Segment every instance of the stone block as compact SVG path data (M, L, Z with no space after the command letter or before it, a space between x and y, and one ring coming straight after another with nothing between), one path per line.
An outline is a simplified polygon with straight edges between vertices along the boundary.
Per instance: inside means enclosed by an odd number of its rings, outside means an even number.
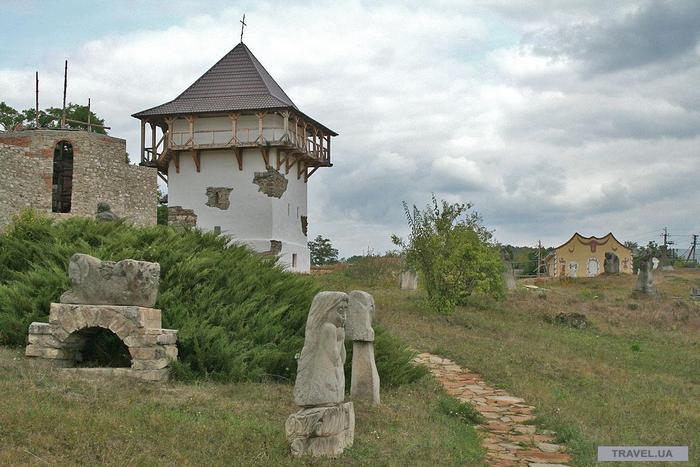
M149 359L138 359L134 358L132 361L132 369L137 370L158 370L166 368L169 365L170 361L168 358L164 357L163 358Z
M146 381L163 382L167 381L169 378L169 371L166 367L165 369L143 370L139 370L133 369L129 375Z
M417 275L415 271L407 270L409 271L403 271L400 275L400 288L403 290L416 290L418 281Z
M52 334L53 327L49 323L37 322L32 322L29 327L29 334Z
M352 367L351 372L351 396L355 399L366 400L376 405L380 405L380 380L375 362L373 342L355 341L353 344Z
M61 303L82 304L134 305L146 307L154 307L158 290L160 275L160 264L128 259L117 262L103 261L88 255L80 254L75 254L70 258L69 271L69 276L72 288L61 296Z
M172 345L176 344L177 340L177 330L167 329L162 329L158 330L161 331L157 338L156 343L163 345Z
M164 345L163 348L165 352L167 358L174 361L177 360L178 354L178 349L176 345Z
M75 351L69 349L47 348L38 346L33 344L28 344L25 350L25 355L29 357L38 357L46 359L62 359L69 360L73 359L75 355Z
M345 448L352 446L354 439L355 416L352 401L328 407L316 407L302 409L290 416L286 421L285 428L287 439L291 447L292 454L297 457L309 454L314 457L337 457L342 454Z
M153 360L157 359L166 358L166 352L164 348L160 346L151 346L149 347L133 347L129 348L129 352L134 360Z

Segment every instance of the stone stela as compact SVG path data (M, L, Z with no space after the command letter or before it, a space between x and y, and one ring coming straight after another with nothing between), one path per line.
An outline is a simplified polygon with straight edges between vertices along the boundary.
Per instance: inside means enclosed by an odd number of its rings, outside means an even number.
M293 455L298 457L308 454L315 457L336 457L353 444L355 419L353 402L344 402L344 391L345 387L344 366L346 356L344 344L345 338L345 322L349 299L347 294L340 292L321 292L314 297L307 320L304 345L299 358L297 374L294 390L294 401L301 409L288 417L285 426L285 432Z
M375 335L372 325L375 313L375 306L373 296L366 292L357 290L349 293L349 305L346 323L346 339L351 340L353 344L351 383L351 397L356 400L366 400L375 405L380 405L380 380L376 365L374 353L374 341Z
M150 381L167 381L170 362L177 359L177 330L162 329L161 310L153 308L158 291L160 268L159 264L132 260L124 260L116 263L104 261L84 254L76 254L71 257L69 268L69 277L73 288L62 295L60 302L50 304L49 322L33 322L30 326L25 356L45 361L54 367L71 368L81 357L81 350L94 331L100 328L110 330L122 341L129 351L132 363L130 368L79 368L73 370L119 375L126 375Z

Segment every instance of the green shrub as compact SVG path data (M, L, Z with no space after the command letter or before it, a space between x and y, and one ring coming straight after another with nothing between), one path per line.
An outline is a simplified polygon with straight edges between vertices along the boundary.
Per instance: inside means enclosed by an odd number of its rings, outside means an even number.
M506 292L502 276L503 264L499 250L492 242L492 233L483 226L481 217L475 212L470 212L472 204L438 202L433 194L432 203L421 212L414 204L412 212L404 201L405 214L411 231L407 242L394 235L391 240L402 249L407 264L420 272L429 300L436 311L443 313L451 313L457 305L465 305L469 296L480 295L502 298Z
M118 261L127 258L157 262L161 264L161 283L156 307L162 309L164 327L178 329L179 362L174 369L174 375L183 379L207 378L223 381L259 380L270 378L293 382L296 371L295 355L303 346L305 321L312 298L320 289L312 277L288 273L274 263L274 259L257 254L240 245L227 245L227 238L193 229L183 230L160 225L139 229L122 222L101 222L78 218L55 222L28 211L21 214L0 238L0 344L25 345L28 325L33 321L46 321L50 302L56 301L69 286L67 267L72 253L86 253L104 260ZM417 377L409 363L411 354L391 337L379 331L377 343L377 360L382 382L391 385L409 381Z

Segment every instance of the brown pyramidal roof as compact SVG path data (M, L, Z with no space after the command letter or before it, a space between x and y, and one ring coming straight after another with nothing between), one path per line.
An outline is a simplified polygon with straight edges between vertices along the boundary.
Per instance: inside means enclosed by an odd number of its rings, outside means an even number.
M296 106L242 41L230 51L175 99L164 104L133 114L137 118L171 115L237 111L242 110L291 108L298 111Z

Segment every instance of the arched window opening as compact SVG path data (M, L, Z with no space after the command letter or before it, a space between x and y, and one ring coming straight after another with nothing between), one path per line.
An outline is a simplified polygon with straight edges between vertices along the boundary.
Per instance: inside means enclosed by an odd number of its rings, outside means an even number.
M52 208L52 212L61 213L70 213L71 207L73 169L73 149L71 144L66 141L61 141L55 146L53 160Z
M80 348L79 352L76 356L76 366L86 368L127 368L131 367L131 356L127 347L117 335L107 329L96 327L81 329L75 333L72 340L79 343Z

